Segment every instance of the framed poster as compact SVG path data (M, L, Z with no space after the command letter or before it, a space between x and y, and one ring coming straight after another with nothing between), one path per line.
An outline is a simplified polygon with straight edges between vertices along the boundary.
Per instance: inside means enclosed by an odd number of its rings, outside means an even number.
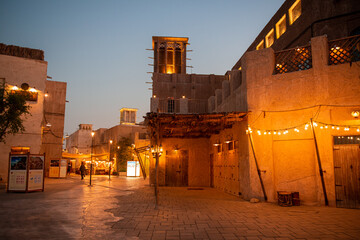
M42 155L30 155L29 160L29 168L28 189L26 190L30 191L43 190L44 182L44 156Z
M27 170L28 164L27 166L28 160L28 155L10 155L9 164L9 172L8 187L8 191L26 191L27 181Z

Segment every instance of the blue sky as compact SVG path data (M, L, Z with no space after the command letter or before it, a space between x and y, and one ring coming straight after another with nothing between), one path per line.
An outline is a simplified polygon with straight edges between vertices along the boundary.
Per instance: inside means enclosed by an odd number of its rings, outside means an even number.
M188 73L223 74L233 66L285 0L217 0L152 1L138 0L33 0L29 1L9 0L0 0L0 43L45 50L45 59L48 63L48 74L53 80L67 82L67 100L65 120L65 133L70 134L75 131L80 123L93 124L95 129L111 127L119 123L120 108L125 107L138 108L138 122L149 110L151 91L147 89L152 86L145 83L151 81L150 76L152 60L147 57L152 57L152 52L144 50L151 48L152 36L168 36L189 37L190 47L194 51L187 55L192 60L187 63L195 68L188 69Z

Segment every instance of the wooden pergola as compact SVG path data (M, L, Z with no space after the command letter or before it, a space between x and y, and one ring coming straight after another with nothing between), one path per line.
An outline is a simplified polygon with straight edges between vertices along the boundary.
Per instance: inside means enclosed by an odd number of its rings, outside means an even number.
M201 114L184 114L162 113L150 112L145 118L145 124L149 127L153 156L156 160L155 167L155 196L156 198L155 209L158 205L158 174L159 156L162 154L158 151L161 149L161 138L181 138L185 139L194 138L209 138L214 134L219 134L221 130L230 128L237 122L242 122L248 113L242 112L215 113Z
M157 133L159 136L159 138L208 138L214 134L219 134L222 129L231 128L234 123L242 121L246 117L247 113L241 112L218 113L198 114L182 114L160 113L151 113L147 113L145 120L146 125L148 126L151 132L151 140L155 140Z

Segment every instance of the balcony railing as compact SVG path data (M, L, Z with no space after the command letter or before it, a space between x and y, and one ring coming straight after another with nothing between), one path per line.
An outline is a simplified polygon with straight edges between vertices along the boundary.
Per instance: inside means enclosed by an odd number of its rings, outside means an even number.
M349 37L331 41L329 41L329 65L334 65L352 62L360 61L360 35L356 35L356 36Z
M292 49L281 51L275 53L275 67L274 74L279 74L297 71L306 70L312 68L312 63L311 46L309 45L310 46L299 47Z

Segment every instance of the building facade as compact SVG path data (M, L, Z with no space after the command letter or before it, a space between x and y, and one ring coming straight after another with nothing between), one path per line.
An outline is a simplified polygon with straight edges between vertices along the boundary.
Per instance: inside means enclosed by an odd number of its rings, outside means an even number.
M160 135L159 141L164 147L164 152L160 159L160 173L166 173L168 159L172 158L170 152L181 149L200 153L188 157L188 166L202 162L201 166L191 168L187 167L187 172L193 171L192 175L198 176L201 181L187 180L185 186L211 186L246 199L257 198L273 202L278 201L278 192L298 192L303 204L322 204L339 207L360 208L360 186L358 182L360 154L359 149L360 140L358 111L360 111L359 86L360 35L356 35L360 27L359 14L359 6L356 1L325 1L287 0L280 8L231 70L227 72L219 88L213 89L212 96L208 98L207 113L247 113L241 120L212 134L203 138L187 138L186 133L191 127L181 136L171 135L172 130ZM166 180L171 178L160 175L161 184L168 185ZM199 122L207 114L195 113ZM172 125L168 123L160 127L165 128Z
M26 132L10 135L6 139L6 143L0 143L0 176L2 185L7 183L9 154L10 152L15 153L45 154L45 175L47 176L49 172L50 159L60 159L62 150L63 134L65 112L66 94L66 83L48 80L47 71L47 63L44 59L44 51L0 44L0 78L6 85L9 90L31 92L31 96L26 103L30 105L30 111L31 115L25 116L23 124Z
M129 108L122 108L120 111L120 124L110 128L100 128L94 131L91 124L80 124L79 129L66 138L66 149L62 156L70 160L73 172L76 172L79 168L83 160L88 164L87 168L90 169L91 160L95 162L94 169L94 174L104 173L108 172L110 161L113 166L111 171L118 171L116 162L114 158L116 159L117 144L125 138L129 139L131 143L137 148L147 146L149 145L149 141L146 127L135 122L137 109ZM135 155L133 159L138 159ZM144 160L147 157L143 156Z

